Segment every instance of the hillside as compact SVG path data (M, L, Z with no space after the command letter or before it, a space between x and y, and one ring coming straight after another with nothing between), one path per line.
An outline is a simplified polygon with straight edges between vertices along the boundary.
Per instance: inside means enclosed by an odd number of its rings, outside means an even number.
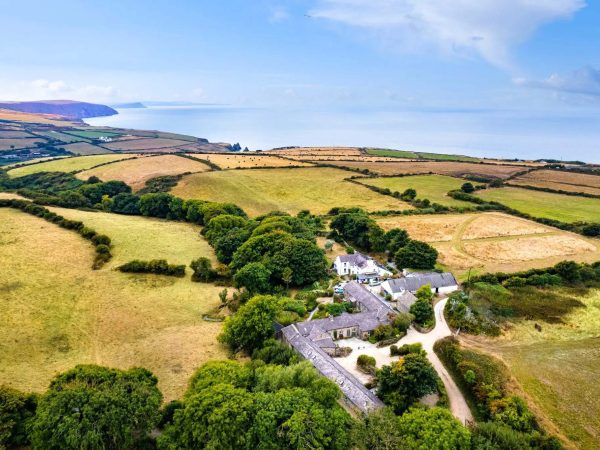
M58 115L70 119L79 119L104 116L109 116L119 114L116 110L108 106L104 105L68 100L49 100L45 101L9 102L0 102L0 108L16 111L30 113Z

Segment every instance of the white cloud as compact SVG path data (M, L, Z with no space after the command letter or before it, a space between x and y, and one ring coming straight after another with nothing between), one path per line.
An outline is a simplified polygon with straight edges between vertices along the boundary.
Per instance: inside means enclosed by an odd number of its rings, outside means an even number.
M590 66L588 66L563 74L553 73L548 78L541 80L533 80L522 78L517 78L512 81L517 85L534 88L545 89L562 93L573 94L600 99L600 70Z
M270 12L269 21L273 23L281 22L286 20L290 17L288 12L285 8L281 7L273 7Z
M445 52L456 54L477 53L495 66L511 69L510 48L524 41L540 26L561 19L567 19L586 5L584 0L363 0L318 0L318 5L310 12L311 16L365 29L384 39L388 43L398 45L404 50L425 50L433 46Z
M88 85L71 85L62 80L58 80L36 79L37 80L19 82L13 85L3 84L0 94L1 98L7 100L47 100L64 99L96 102L111 101L116 99L119 95L118 91L112 86Z

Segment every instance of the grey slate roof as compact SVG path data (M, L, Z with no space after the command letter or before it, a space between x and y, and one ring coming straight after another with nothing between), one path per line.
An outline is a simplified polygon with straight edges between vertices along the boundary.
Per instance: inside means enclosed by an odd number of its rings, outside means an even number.
M347 262L351 264L351 265L355 265L359 267L363 267L367 262L368 260L369 259L360 253L356 252L353 254L341 255L339 256L340 260L342 263Z
M449 272L441 273L432 272L434 273L412 273L403 278L391 279L388 280L392 292L399 292L405 290L412 292L425 285L429 285L433 288L437 288L455 286L458 284L455 279L452 273Z
M363 412L367 412L376 408L382 407L383 403L355 377L344 368L312 341L301 334L294 324L283 329L283 334L286 341L305 359L311 362L320 373L336 383L340 388L345 397L354 405Z
M411 306L417 299L415 295L408 291L403 291L400 295L396 300L398 309L402 310L404 312L409 312Z

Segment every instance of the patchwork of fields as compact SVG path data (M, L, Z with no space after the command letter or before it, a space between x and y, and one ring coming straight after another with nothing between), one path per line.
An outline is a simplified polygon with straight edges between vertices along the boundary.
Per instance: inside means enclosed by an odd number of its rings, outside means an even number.
M105 155L97 155L57 159L36 164L25 165L8 171L9 176L14 177L19 177L35 173L47 171L68 172L83 170L102 164L118 161L135 157L138 155L126 154L109 154Z
M206 154L201 157L213 163L223 169L250 168L275 167L304 166L308 167L312 165L298 161L295 161L275 156L263 155L259 154L247 155L225 154Z
M181 279L148 275L123 274L109 269L92 271L93 247L75 233L18 211L2 209L0 213L0 253L11 263L0 271L0 291L3 299L0 306L0 382L23 390L43 391L54 375L81 363L92 363L123 368L142 366L151 370L159 378L159 386L167 401L181 396L194 369L207 360L225 358L225 350L215 339L222 325L203 321L201 316L219 304L218 292L222 289L209 284L191 282L189 278ZM119 232L113 228L116 241L115 250L119 254Z
M195 160L174 155L162 155L158 156L150 156L142 158L129 159L98 167L78 173L76 177L85 180L94 175L104 181L115 180L123 181L129 185L136 191L144 187L146 182L150 179L155 177L169 175L176 175L189 172L201 172L211 170L207 165Z
M538 217L553 219L569 223L580 221L600 222L600 199L571 196L530 190L512 187L506 187L499 189L487 189L482 191L478 191L476 195L488 201L495 201L522 212Z
M347 172L330 168L300 168L296 169L276 169L234 170L210 172L185 176L172 191L173 194L188 199L200 199L221 202L231 202L241 206L251 217L277 210L295 214L300 211L307 209L316 214L324 214L334 207L360 207L370 211L411 208L406 203L388 196L378 194L365 187L344 181L348 176Z
M572 172L549 170L535 170L510 181L510 184L517 185L527 185L535 187L570 192L584 193L596 195L600 195L600 176L594 175L590 175Z

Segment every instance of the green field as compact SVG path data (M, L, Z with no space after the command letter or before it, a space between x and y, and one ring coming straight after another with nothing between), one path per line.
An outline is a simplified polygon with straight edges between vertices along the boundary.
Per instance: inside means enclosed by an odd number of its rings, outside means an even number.
M90 243L72 232L22 212L4 208L0 210L0 321L0 383L26 391L42 392L56 374L83 362L122 368L141 366L150 369L159 378L159 386L167 401L181 396L193 371L205 361L226 357L226 351L216 340L222 324L202 321L202 316L219 304L218 293L222 288L203 283L192 283L189 276L183 279L162 276L125 274L106 268L96 271L91 270L94 251ZM115 250L119 244L118 233L113 229L117 244Z
M101 212L91 212L53 207L49 209L69 219L81 221L98 232L107 235L112 239L113 247L113 260L109 263L109 267L113 267L135 259L166 259L171 263L188 265L192 260L202 256L209 256L216 264L216 259L212 249L200 234L200 227L187 223L162 220L136 216L121 215Z
M478 158L461 155L441 154L436 153L418 152L419 157L425 159L429 159L443 161L453 161L474 162L478 162L481 160Z
M69 130L64 132L78 137L90 139L96 139L100 137L108 137L112 138L121 136L121 134L119 133L112 132L100 130L78 131L73 130Z
M385 149L381 149L369 148L367 150L367 154L373 156L387 157L404 158L412 158L416 159L419 158L418 154L410 151L395 150Z
M428 199L432 202L438 203L447 206L473 206L468 202L456 200L446 195L449 191L459 189L464 182L464 180L447 176L439 175L420 175L416 176L396 177L385 177L366 180L362 180L364 183L382 188L387 188L393 191L397 191L401 193L410 187L417 191L417 199Z
M80 136L76 136L72 135L73 133L69 134L55 131L48 131L46 132L36 132L37 135L43 136L46 138L59 140L65 143L80 142L84 140Z
M600 199L589 198L563 195L510 187L495 189L489 189L477 192L477 196L489 201L495 201L522 212L537 217L547 218L569 223L580 221L600 222Z
M586 295L571 294L586 305L586 308L578 308L564 318L564 324L542 324L542 332L535 330L533 321L522 321L515 323L502 339L488 341L488 350L501 356L525 391L542 411L560 431L564 435L582 449L600 449L600 385L596 382L600 377L600 337L597 332L600 328L600 290L592 290Z
M371 211L397 209L405 209L409 207L406 203L374 192L365 187L344 181L348 173L341 170L329 168L298 168L294 169L265 169L217 171L195 174L184 177L172 191L174 195L187 199L191 198L222 202L231 202L240 206L249 214L254 216L278 210L294 214L305 209L317 214L324 214L334 207L361 207Z
M68 172L85 170L101 164L130 158L134 155L128 154L104 154L102 155L96 155L66 158L28 165L10 170L8 173L11 177L18 177L44 171L51 171Z

